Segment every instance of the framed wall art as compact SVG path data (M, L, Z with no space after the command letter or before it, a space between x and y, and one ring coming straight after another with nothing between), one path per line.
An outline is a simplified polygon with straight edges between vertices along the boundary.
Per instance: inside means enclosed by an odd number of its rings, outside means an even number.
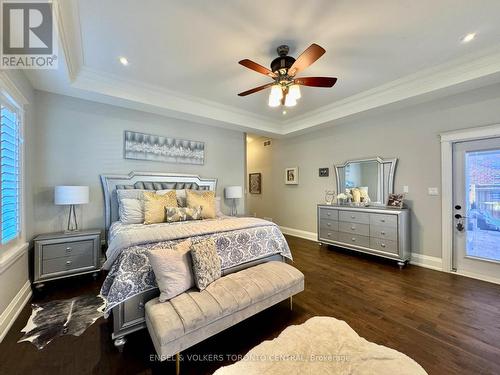
M170 163L193 164L204 165L205 147L204 142L190 140L186 140L147 134L130 131L125 131L124 140L124 155L125 159L130 159L156 161Z
M262 180L261 173L250 173L249 176L249 193L254 194L261 194L262 182Z

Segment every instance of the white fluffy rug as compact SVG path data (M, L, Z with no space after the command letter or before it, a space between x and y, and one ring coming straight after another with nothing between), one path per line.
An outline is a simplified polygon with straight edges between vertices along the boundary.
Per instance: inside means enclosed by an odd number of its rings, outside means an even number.
M346 322L329 317L313 317L301 325L288 326L275 340L265 341L248 352L242 360L232 365L220 368L213 375L253 375L270 374L274 375L313 374L341 374L372 375L376 374L387 375L407 375L426 374L425 370L416 362L404 354L397 351L368 341L358 335Z

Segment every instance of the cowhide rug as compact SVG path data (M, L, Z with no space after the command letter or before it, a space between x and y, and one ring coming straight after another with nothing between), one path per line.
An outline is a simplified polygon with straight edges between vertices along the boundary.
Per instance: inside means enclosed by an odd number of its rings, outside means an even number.
M102 316L105 304L101 296L86 295L64 300L56 300L41 304L32 304L32 314L26 325L21 331L25 334L18 342L28 341L35 345L38 349L42 349L57 336L68 335L80 336L86 329Z

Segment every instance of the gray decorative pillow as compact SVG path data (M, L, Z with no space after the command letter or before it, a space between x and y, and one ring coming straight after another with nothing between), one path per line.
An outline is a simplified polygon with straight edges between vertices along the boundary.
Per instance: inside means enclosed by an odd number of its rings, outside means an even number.
M155 275L156 281L161 293L159 299L160 302L164 302L186 291L194 286L194 281L192 271L191 258L189 254L191 243L190 239L179 243L172 248L164 248L149 250L147 254Z
M211 283L221 277L221 262L216 250L216 244L214 239L211 238L191 243L191 252L193 271L195 283L199 290L203 290Z
M165 207L165 214L166 222L170 223L175 222L193 220L198 220L202 219L201 212L202 214L202 210L201 205L200 206L191 208L187 207Z

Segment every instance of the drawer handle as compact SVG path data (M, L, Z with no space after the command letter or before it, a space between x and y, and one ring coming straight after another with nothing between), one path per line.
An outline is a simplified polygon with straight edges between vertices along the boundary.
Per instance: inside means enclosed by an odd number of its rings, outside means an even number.
M330 216L332 214L329 212L327 212L327 216Z
M381 243L381 247L384 248L387 246L383 243Z
M355 230L357 228L355 226L351 226L351 230Z
M72 261L68 260L67 262L66 260L66 265L69 266L71 265Z
M386 235L386 232L384 231L379 232L382 234L380 235Z
M142 300L140 303L139 301L138 308L140 310L144 310L144 303Z
M329 237L333 234L329 232L327 235Z
M351 216L351 219L355 219L355 216Z
M330 227L331 225L331 223L326 223L328 224L326 225Z
M72 248L71 247L67 247L66 250L66 252L71 252L72 250Z
M354 237L350 239L354 242L356 241L356 238L355 239Z
M385 223L385 219L383 219L379 220L383 223Z

